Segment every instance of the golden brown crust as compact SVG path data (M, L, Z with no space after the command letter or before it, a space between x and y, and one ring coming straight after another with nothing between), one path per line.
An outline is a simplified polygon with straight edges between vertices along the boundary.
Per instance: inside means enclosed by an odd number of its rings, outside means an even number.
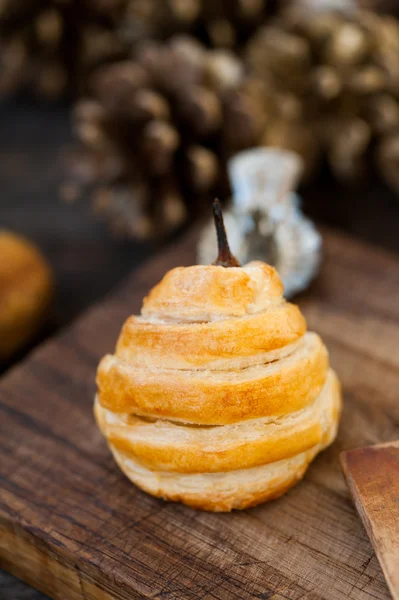
M7 231L0 231L0 360L8 357L27 341L40 324L46 312L52 297L53 287L51 272L45 261L36 248L25 239Z
M200 368L224 369L233 366L238 359L256 357L264 353L290 345L300 339L306 332L306 321L297 306L284 301L260 313L242 317L203 323L184 323L180 324L146 320L135 316L129 317L123 327L117 346L116 355L133 366L144 368L158 367L179 369Z
M247 441L230 449L210 451L198 449L194 446L185 445L184 449L170 445L163 448L159 445L150 446L143 440L132 441L115 431L106 436L112 446L127 455L139 460L141 464L152 470L171 471L182 473L214 473L235 470L242 468L250 468L264 464L269 464L295 455L310 449L321 440L322 432L320 424L312 422L296 430L288 427L285 438L277 433L268 437L260 438L253 442Z
M178 501L198 509L217 512L226 512L236 509L243 509L278 497L287 491L303 477L309 464L317 454L334 440L337 432L341 403L341 399L339 394L337 406L330 412L322 442L306 451L286 459L252 468L219 473L189 474L183 474L149 470L133 458L117 449L113 444L109 444L114 457L121 469L130 480L146 492L166 500Z
M273 500L278 498L288 491L302 479L310 463L316 454L313 449L300 455L298 460L282 473L275 472L271 474L267 473L268 466L274 468L277 463L257 468L265 471L261 480L253 485L239 485L232 483L226 491L215 489L214 485L207 487L203 486L201 491L190 489L177 489L159 480L154 481L155 477L149 481L145 475L136 473L136 469L132 468L133 461L110 444L110 448L117 464L130 481L149 494L167 501L179 502L196 509L211 512L229 512L233 510L240 510L256 506L264 502Z
M274 268L262 262L254 261L242 268L227 268L212 265L205 266L180 267L170 270L164 277L150 292L143 302L142 315L146 317L160 316L165 319L176 319L180 322L185 320L192 321L211 320L215 318L237 317L261 311L273 302L282 299L283 287L280 279Z
M329 368L327 351L317 334L306 332L306 323L298 308L284 301L281 282L274 268L255 261L244 267L226 268L217 266L180 268L170 271L145 299L141 317L130 317L124 325L114 355L106 355L100 363L97 375L98 393L95 409L96 418L118 464L131 480L148 493L205 510L224 511L251 506L278 497L303 477L309 463L319 451L332 442L336 434L341 408L341 393L337 377Z
M328 357L324 346L317 334L307 333L299 347L290 355L272 363L233 371L189 371L166 369L154 369L150 370L134 368L112 356L104 357L99 366L97 380L100 404L112 411L159 417L197 424L227 424L243 420L295 412L312 403L319 393L324 383L328 367Z
M325 430L325 423L337 419L337 409L340 405L340 392L335 373L330 371L322 391L313 404L297 413L275 418L251 420L232 425L213 427L198 427L186 426L163 420L151 422L132 415L118 415L103 408L97 400L95 407L95 413L100 429L113 447L132 457L150 470L189 473L221 472L249 468L278 461L301 453L322 442Z

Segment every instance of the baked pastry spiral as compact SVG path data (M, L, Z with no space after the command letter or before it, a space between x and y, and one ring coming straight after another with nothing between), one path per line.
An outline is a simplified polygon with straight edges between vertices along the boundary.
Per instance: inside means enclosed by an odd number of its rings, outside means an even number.
M306 331L306 322L298 308L283 299L280 279L272 267L260 262L253 262L243 267L197 266L170 270L144 301L141 316L129 317L124 325L114 354L105 356L100 363L97 376L98 392L95 404L96 419L119 466L134 483L151 494L206 510L223 511L251 506L279 496L301 479L312 459L335 438L341 409L340 385L335 374L329 367L327 351L318 335Z
M337 377L329 365L327 350L317 334L306 331L306 322L298 307L285 301L281 280L273 267L255 260L242 268L229 251L219 204L215 201L214 210L219 246L219 258L213 265L171 269L144 300L140 316L129 317L123 327L114 354L105 356L100 363L97 375L98 390L94 410L98 425L106 438L117 463L130 480L150 494L205 510L226 511L245 508L278 497L302 478L311 460L335 439L341 410L341 391Z

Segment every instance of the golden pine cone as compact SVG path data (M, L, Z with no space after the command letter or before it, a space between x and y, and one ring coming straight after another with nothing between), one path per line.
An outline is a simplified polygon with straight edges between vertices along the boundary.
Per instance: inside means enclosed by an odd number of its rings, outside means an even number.
M360 10L344 13L324 11L310 13L298 10L297 6L281 13L275 22L260 29L247 46L246 55L249 66L255 76L261 79L267 88L270 116L265 128L264 138L268 143L301 152L310 174L317 164L317 155L326 157L335 175L345 181L358 181L367 171L377 148L377 166L382 176L398 190L392 171L399 158L396 144L386 142L387 135L391 141L393 133L399 132L399 24L393 17ZM392 161L392 168L384 163Z

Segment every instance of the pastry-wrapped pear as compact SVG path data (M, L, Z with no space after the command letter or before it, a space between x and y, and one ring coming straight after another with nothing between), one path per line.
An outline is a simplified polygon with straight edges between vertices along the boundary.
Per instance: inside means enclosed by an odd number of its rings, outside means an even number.
M248 507L280 496L302 478L310 461L335 439L341 407L340 387L336 376L329 366L328 353L319 336L306 330L306 322L298 308L283 299L281 281L274 268L262 262L254 261L242 267L230 253L221 219L220 206L215 204L220 256L213 265L174 268L145 297L140 316L129 317L124 325L114 354L105 356L99 365L97 378L98 390L95 407L97 421L119 466L131 481L150 494L208 511L227 511Z
M45 318L53 293L53 285L50 267L36 248L24 238L8 231L0 231L0 361L7 359L30 339L34 335Z

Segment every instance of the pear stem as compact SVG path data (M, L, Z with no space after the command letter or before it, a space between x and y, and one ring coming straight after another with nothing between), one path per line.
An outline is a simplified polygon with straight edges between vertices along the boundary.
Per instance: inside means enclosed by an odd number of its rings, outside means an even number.
M231 252L229 246L225 229L221 205L219 200L215 198L212 205L213 212L216 231L218 244L218 258L212 265L229 268L230 267L240 267L241 265Z

